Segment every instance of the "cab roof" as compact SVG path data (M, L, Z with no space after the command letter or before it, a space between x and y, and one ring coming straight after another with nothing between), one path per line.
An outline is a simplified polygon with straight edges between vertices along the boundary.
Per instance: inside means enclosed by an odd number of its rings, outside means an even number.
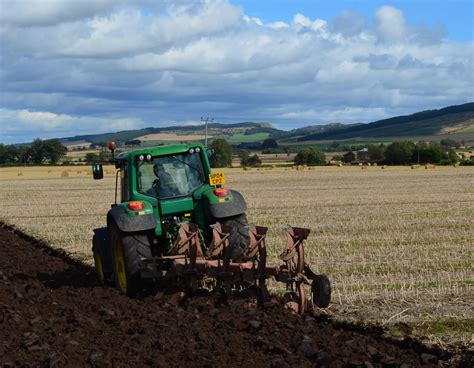
M148 147L132 150L120 153L116 158L118 160L125 160L141 155L145 155L150 154L153 156L168 155L185 152L192 148L198 147L201 149L205 149L203 144L199 143L188 143L184 144L179 144L156 146L152 147Z

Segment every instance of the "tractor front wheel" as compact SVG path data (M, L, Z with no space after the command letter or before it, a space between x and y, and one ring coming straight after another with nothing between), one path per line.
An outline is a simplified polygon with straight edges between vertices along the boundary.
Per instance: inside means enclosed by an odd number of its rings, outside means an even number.
M231 229L229 241L230 246L231 250L231 259L237 262L241 260L242 255L243 251L248 245L250 241L249 230L247 219L245 214L241 214L239 215L220 220L222 224L227 226Z
M145 232L135 233L122 233L114 223L110 232L110 237L112 253L114 276L117 288L124 294L134 297L144 286L144 281L141 277L140 262L140 258L151 258L151 251L148 236Z

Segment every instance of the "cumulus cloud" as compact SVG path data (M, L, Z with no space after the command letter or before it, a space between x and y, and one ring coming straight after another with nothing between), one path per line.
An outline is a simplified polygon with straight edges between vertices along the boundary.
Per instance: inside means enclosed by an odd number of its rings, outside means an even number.
M0 0L0 21L6 23L10 23L22 26L30 26L35 25L44 26L91 17L100 14L106 13L117 2L114 0L76 0L72 1L56 0Z
M383 41L398 41L402 40L407 36L408 32L406 24L404 15L402 11L396 8L389 6L383 6L378 9L375 15L377 25L377 29L376 29L378 37Z
M269 121L286 128L317 123L366 121L473 100L474 65L471 42L459 43L446 39L442 24L426 27L408 24L402 11L389 5L374 10L375 25L356 13L344 12L332 19L312 18L297 12L290 23L278 21L270 23L247 16L243 9L223 0L187 2L141 0L137 1L99 1L19 0L15 2L0 0L0 84L0 141L24 141L43 134L60 136L137 127L188 123L203 115L210 115L223 122L249 121Z
M65 135L70 135L73 131L75 135L85 134L92 131L99 133L120 130L134 129L140 127L142 122L137 119L127 118L109 118L89 116L73 116L65 114L58 114L46 111L12 110L0 108L0 121L7 123L2 126L2 135L4 139L14 139L20 135L37 136L39 131L42 138L47 138L58 137L58 133Z

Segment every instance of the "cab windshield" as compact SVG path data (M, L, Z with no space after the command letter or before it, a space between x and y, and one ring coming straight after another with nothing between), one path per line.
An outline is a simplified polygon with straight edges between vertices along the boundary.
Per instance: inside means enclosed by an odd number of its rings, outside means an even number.
M203 169L199 153L191 153L190 152L166 156L157 156L148 161L138 161L138 191L147 195L159 198L169 198L186 196L192 193L196 189L204 184L205 181Z

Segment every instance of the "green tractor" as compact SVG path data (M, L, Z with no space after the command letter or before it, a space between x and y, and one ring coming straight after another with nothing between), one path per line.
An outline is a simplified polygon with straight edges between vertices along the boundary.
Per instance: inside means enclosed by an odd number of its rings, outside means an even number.
M139 149L122 153L115 158L116 173L115 202L107 214L107 227L99 228L94 230L92 251L99 280L102 284L114 285L124 294L134 296L143 288L147 279L164 279L170 282L184 281L191 293L208 282L230 295L236 285L256 285L261 292L262 300L268 298L265 281L270 275L285 283L293 289L298 311L303 312L306 305L303 284L311 284L313 303L321 307L328 306L330 297L330 285L326 276L314 274L304 262L303 243L310 230L288 227L287 232L287 245L281 257L285 265L267 268L265 242L267 228L249 225L245 214L247 207L243 196L235 190L224 188L225 180L224 173L211 173L208 152L202 144L180 144ZM96 163L93 167L94 180L103 178L102 165ZM108 146L114 151L115 147L113 143ZM120 191L120 202L116 202Z

